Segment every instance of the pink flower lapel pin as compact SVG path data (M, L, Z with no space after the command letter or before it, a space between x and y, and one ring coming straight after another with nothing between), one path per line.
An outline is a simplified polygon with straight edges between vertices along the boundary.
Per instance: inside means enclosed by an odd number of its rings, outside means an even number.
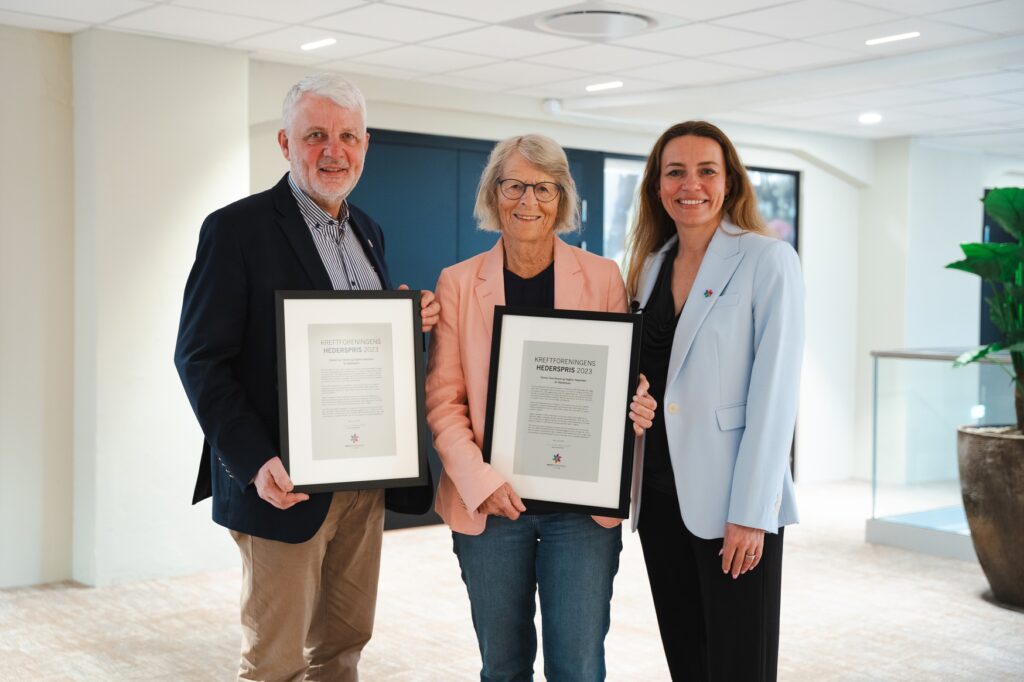
M703 293L704 298L708 298L710 297L714 294L713 290L709 289L706 289Z

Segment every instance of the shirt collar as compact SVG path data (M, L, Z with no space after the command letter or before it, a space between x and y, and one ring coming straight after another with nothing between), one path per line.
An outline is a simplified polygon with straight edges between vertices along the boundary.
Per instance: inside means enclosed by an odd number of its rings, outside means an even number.
M289 172L288 181L290 188L305 221L309 227L318 229L328 226L337 226L343 230L349 218L349 209L347 201L343 199L337 220L329 215L298 187Z

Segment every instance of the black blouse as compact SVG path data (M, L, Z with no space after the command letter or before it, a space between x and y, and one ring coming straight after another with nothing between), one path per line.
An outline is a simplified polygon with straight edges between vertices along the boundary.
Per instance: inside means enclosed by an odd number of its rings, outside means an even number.
M676 327L680 316L675 313L672 286L673 263L678 250L677 246L666 254L655 285L643 311L642 350L640 357L640 371L646 375L650 385L649 392L658 402L658 412L650 429L646 431L643 470L643 487L675 495L676 491L664 420L664 396L667 380L667 374Z
M530 278L522 278L505 268L504 273L504 288L506 305L542 308L554 308L554 261L545 270Z

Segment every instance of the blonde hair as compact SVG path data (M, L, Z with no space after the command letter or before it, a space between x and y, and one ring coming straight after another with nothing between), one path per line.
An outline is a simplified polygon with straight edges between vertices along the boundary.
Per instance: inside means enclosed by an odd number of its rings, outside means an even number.
M542 172L550 176L560 187L554 232L561 233L575 230L579 224L579 202L575 183L570 173L568 161L564 150L551 138L536 133L509 138L498 142L492 151L480 179L474 212L480 230L501 232L501 224L498 209L498 183L506 163L514 153L518 153L528 162Z
M718 143L721 148L725 165L727 191L722 210L734 224L745 231L767 234L766 226L758 211L756 194L735 148L727 136L717 127L705 121L686 121L672 126L659 137L648 158L640 188L636 218L628 239L627 255L628 259L626 282L629 295L634 296L638 293L640 275L647 257L662 246L676 231L675 224L662 205L659 194L662 155L667 144L674 139L690 135L710 139Z

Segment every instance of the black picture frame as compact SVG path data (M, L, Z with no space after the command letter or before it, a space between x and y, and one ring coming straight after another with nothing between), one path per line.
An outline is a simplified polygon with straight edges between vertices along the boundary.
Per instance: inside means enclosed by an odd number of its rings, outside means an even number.
M753 186L758 203L758 209L771 234L787 242L799 253L800 208L800 171L754 166L747 166L746 170Z
M495 306L483 452L483 457L516 489L529 513L570 512L621 518L628 518L633 471L634 434L628 412L638 376L642 318L636 314ZM514 470L525 461L522 452L516 454L516 441L523 437L523 420L536 418L542 412L534 411L528 416L522 414L523 373L531 370L523 364L538 361L556 363L533 365L546 392L556 380L572 380L586 387L589 380L560 374L568 371L563 363L592 361L567 358L529 358L528 344L569 344L575 349L606 349L601 401L601 416L597 441L598 461L585 464L597 471L595 479L566 478L559 459L542 466L551 467L550 474L536 475L539 468L535 454L530 457L533 474ZM564 426L571 433L587 432L586 427ZM531 438L542 425L526 426ZM574 436L549 434L553 441ZM588 445L593 434L579 440ZM572 389L556 387L560 395ZM517 434L509 444L510 428Z
M427 454L428 439L425 416L423 340L419 290L365 291L294 291L276 290L278 378L281 459L295 486L293 491L307 493L423 486L429 481ZM354 431L348 445L336 443L337 439L327 438L326 449L335 454L348 447L352 452L317 457L313 450L325 451L324 440L341 426L336 418L370 423L370 442L362 444ZM319 340L321 349L333 348L332 357L313 359L314 333L336 334ZM390 366L363 353L383 344L382 337L386 337ZM320 390L320 426L314 418L313 396L302 396L313 391L320 380L330 382ZM367 400L354 405L343 389L346 381L364 392ZM378 418L393 429L394 452L389 451L388 428L376 428ZM370 389L373 371L380 373L380 397ZM342 363L350 366L323 367L314 373L314 363Z

